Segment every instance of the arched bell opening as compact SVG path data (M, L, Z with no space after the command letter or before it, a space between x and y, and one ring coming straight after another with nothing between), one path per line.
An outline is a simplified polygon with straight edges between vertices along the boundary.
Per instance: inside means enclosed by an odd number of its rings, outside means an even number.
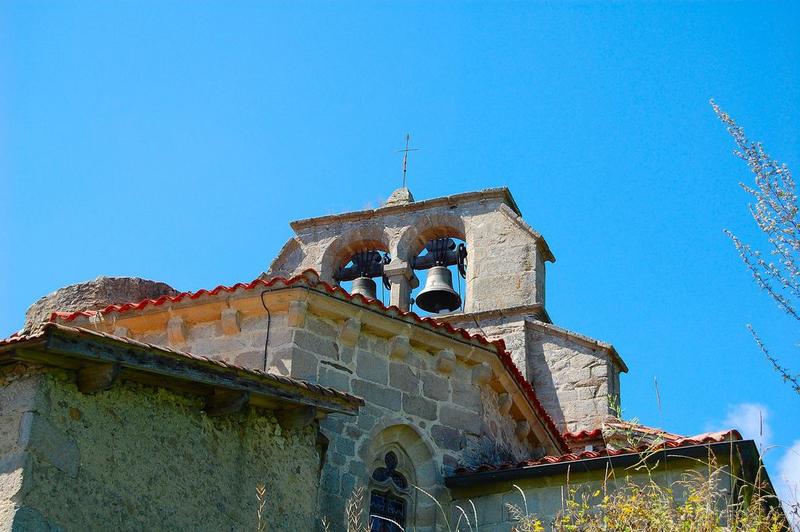
M411 310L419 314L432 316L459 312L463 311L467 293L466 273L468 252L465 241L459 237L436 236L426 242L424 246L412 261L412 266L420 282L418 287L411 292Z
M358 246L349 246L341 251L338 261L339 266L334 269L333 278L338 285L349 293L362 295L368 299L377 299L386 304L390 293L390 287L384 275L384 266L390 262L391 258L384 244L373 242L363 242Z
M449 271L447 273L441 268L433 269L428 256L432 242L449 240L455 243L455 251L462 245L461 249L465 251L468 237L463 217L454 211L434 213L419 220L420 223L411 225L402 232L395 245L395 253L400 260L408 264L415 276L407 296L399 303L422 315L437 315L443 312L459 312L468 301L465 278L459 276L458 264L451 259L447 264L440 264ZM458 308L451 310L444 308L437 309L429 304L426 308L416 304L420 294L424 293L429 284L429 277L437 279L442 286L451 285L453 290L461 300ZM467 264L461 269L469 275Z

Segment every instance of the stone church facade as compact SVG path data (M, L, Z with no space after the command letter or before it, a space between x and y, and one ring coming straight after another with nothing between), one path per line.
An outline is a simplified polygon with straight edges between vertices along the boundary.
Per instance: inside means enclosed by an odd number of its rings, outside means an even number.
M431 497L452 510L451 502L471 500L480 507L479 530L510 530L511 522L503 506L519 484L551 515L564 464L584 469L587 483L597 476L595 465L612 463L636 451L614 443L615 412L620 402L620 374L629 370L613 346L553 325L545 308L545 269L555 259L543 237L526 223L508 189L499 188L416 202L406 189L397 190L379 209L293 221L294 234L259 280L182 294L167 286L141 285L131 291L150 290L143 298L120 299L88 286L47 297L32 307L25 332L0 343L0 355L26 368L20 372L57 387L37 374L54 365L79 392L82 372L100 376L103 385L89 390L93 401L109 400L120 386L161 386L199 398L198 424L209 411L263 427L279 424L297 448L310 448L317 479L295 496L314 501L316 517L326 515L337 530L347 499L357 485L365 487L374 530L393 530L393 520L410 530L441 530L445 516ZM422 266L432 266L428 254L443 248L442 260L456 258L465 278L460 309L425 317L410 311ZM692 453L712 451L726 457L723 445L735 443L745 455L754 451L734 431L688 438L630 425L626 432L669 443L677 472L691 467ZM64 363L64 348L30 343L42 332L82 339L79 348L96 354L99 341L117 358L92 361L99 369L84 362ZM350 294L340 286L361 257L378 258L369 268L387 288L388 304L358 286ZM255 471L244 476L252 485L259 469L268 477L270 462L284 460L277 451L265 458L253 448ZM308 517L301 524L275 515L271 529L314 528ZM39 521L70 529L69 522L37 506ZM198 359L217 366L220 382L192 367ZM181 363L152 368L146 355L155 358L185 356ZM7 507L18 509L25 498L16 491L7 496ZM84 468L82 457L75 465L75 475L61 480L67 489ZM277 477L275 497L285 499L286 478ZM220 528L241 529L247 518L237 517ZM144 353L136 359L125 358L126 349ZM230 431L219 435L220 442L238 437ZM253 421L255 411L267 421Z

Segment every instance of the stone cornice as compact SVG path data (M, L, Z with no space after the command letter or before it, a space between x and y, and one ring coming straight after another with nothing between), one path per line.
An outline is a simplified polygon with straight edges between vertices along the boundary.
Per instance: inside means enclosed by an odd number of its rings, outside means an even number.
M196 324L221 320L224 312L234 310L242 318L264 314L266 305L274 319L277 314L290 312L292 305L302 301L308 312L336 320L357 319L364 329L385 337L404 336L414 345L430 351L450 349L468 365L485 363L491 366L498 385L513 395L515 404L534 430L540 442L549 441L556 448L567 448L557 428L537 398L534 391L514 364L502 340L489 340L482 336L432 318L424 318L396 307L385 307L380 301L367 299L360 295L351 295L340 288L321 281L315 271L309 270L290 279L275 278L268 281L256 280L251 283L181 294L171 297L112 307L92 313L79 312L66 315L54 315L53 320L74 322L107 333L117 328L124 328L131 333L140 334L145 331L162 330L169 334L172 322L175 336L187 335L185 328Z
M297 220L289 223L293 230L297 233L308 228L328 225L335 223L352 222L390 214L412 212L439 207L446 207L480 201L497 200L506 205L517 216L521 216L520 210L507 187L494 188L419 201L406 204L384 206L380 208Z
M470 328L474 326L476 321L496 318L511 317L516 317L521 320L536 316L541 316L546 322L550 323L550 319L543 305L528 305L497 309L490 309L468 313L455 313L436 317L437 320Z

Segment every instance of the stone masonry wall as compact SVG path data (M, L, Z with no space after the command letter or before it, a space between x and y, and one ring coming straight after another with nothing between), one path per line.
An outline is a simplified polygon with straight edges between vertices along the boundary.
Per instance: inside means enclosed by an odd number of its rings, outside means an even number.
M533 386L541 403L562 431L574 431L599 427L604 417L614 413L614 408L619 405L620 390L619 369L606 350L561 333L554 327L552 331L533 326L530 318L523 313L506 312L488 317L477 317L479 329L469 315L453 316L448 320L475 333L485 334L491 338L502 338L515 363ZM313 318L305 325L306 331L296 331L287 324L287 313L275 313L271 318L267 366L269 371L311 381L317 381L342 371L342 367L352 363L353 349L338 341L341 325ZM248 367L260 369L264 367L264 345L268 320L264 316L247 318L240 321L238 330L226 331L221 320L181 327L183 342L171 342L167 330L136 336L140 340L161 345L168 345L197 354L217 358ZM322 339L302 343L309 333ZM346 386L345 379L340 377L331 384ZM375 345L371 349L385 352L388 347ZM340 388L358 395L363 390ZM365 363L373 364L373 358L363 355ZM325 361L323 370L319 370L320 361ZM381 355L382 364L386 366L385 355ZM409 363L416 363L414 357L409 357ZM127 335L128 331L116 331ZM396 368L400 361L394 360Z
M269 530L312 530L316 526L317 494L320 457L316 446L317 428L313 426L284 432L270 412L252 409L238 414L211 418L201 413L202 400L144 386L124 383L94 395L80 394L70 373L59 371L40 374L26 374L5 381L0 391L0 443L1 477L0 528L4 530L156 530L256 530L256 507L255 488L258 482L266 482L268 497L265 514Z
M455 316L449 321L475 332L482 332L490 337L503 339L515 363L532 385L541 403L562 432L598 428L606 416L614 413L614 408L619 406L620 387L619 378L620 371L605 348L590 345L559 331L554 326L550 330L536 326L536 322L522 313L507 312L487 317L476 317L479 327L467 316Z
M316 315L301 300L289 303L289 311L272 312L266 367L269 371L329 386L362 397L366 403L357 417L331 414L319 424L329 443L322 475L319 514L328 516L334 524L340 523L345 503L355 485L370 485L370 467L381 450L374 442L398 442L412 464L416 483L446 503L448 495L443 488L444 474L460 463L521 459L540 452L540 444L532 443L525 432L518 433L518 422L509 413L490 384L490 369L474 362L466 363L448 349L431 352L401 336L377 336L354 318L334 320ZM209 322L186 323L172 317L166 330L137 334L127 330L115 331L142 341L159 344L253 368L263 368L267 322L264 316L233 320L237 327L226 326L224 318ZM416 501L415 515L417 530L425 530L436 522L437 509L425 496Z
M619 369L605 349L590 347L577 340L543 331L529 326L526 332L528 378L545 408L550 412L556 424L564 430L573 432L600 427L605 417L615 414L615 408L619 408L620 394Z
M471 460L486 461L492 457L474 456L473 450L481 437L497 444L517 457L530 456L533 451L530 444L515 435L516 422L508 416L501 414L497 394L488 386L474 382L473 367L443 355L435 355L412 346L399 349L392 339L375 336L363 331L349 345L339 334L341 325L309 313L302 328L295 330L294 341L297 347L294 357L295 376L352 393L363 398L366 403L358 417L332 415L321 423L322 431L330 440L329 453L322 477L322 512L338 522L342 509L354 486L369 484L370 471L364 467L376 459L369 454L372 444L381 431L397 426L410 427L416 433L415 440L406 451L414 464L417 484L446 501L446 492L441 489L444 474L460 463ZM433 525L437 513L432 502L418 498L415 525L422 531Z

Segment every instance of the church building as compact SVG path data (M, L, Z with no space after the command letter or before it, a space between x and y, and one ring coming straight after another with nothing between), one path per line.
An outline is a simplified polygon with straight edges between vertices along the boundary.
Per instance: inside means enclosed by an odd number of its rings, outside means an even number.
M514 523L505 503L521 504L521 489L531 510L547 520L559 511L565 482L597 484L611 468L621 471L640 460L643 447L650 451L648 460L660 461L664 483L673 481L711 455L732 474L722 481L733 497L743 479L752 481L758 473L758 450L734 430L688 437L620 420L620 375L629 369L614 346L553 324L546 309L546 268L556 260L544 238L524 220L508 188L498 188L418 201L403 187L377 209L292 221L293 234L261 276L251 282L181 293L167 285L139 279L106 278L61 289L31 306L24 330L0 343L0 459L4 460L0 524L8 530L151 529L256 530L259 522L271 530L317 530L324 515L333 530L342 530L345 505L356 487L364 488L364 518L372 531L444 530L459 518L456 507L476 507L477 522L461 529L510 531ZM266 494L255 497L262 482Z

